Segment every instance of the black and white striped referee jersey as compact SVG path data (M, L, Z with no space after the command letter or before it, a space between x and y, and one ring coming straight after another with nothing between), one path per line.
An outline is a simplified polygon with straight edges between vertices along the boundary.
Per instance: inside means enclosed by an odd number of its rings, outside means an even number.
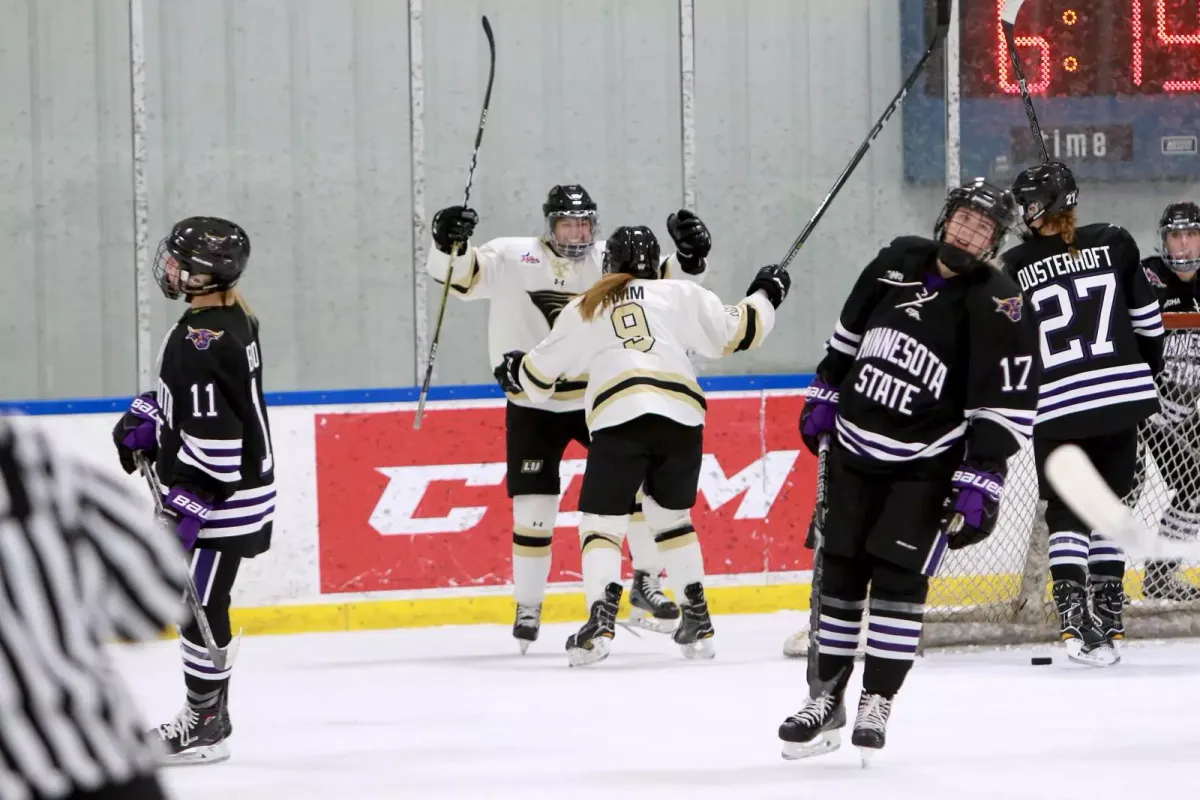
M104 652L104 642L118 638L148 640L182 618L186 565L176 537L156 523L148 496L144 503L119 473L110 474L66 450L31 419L0 416L0 800L37 800L59 798L130 784L155 773L155 748L135 706Z

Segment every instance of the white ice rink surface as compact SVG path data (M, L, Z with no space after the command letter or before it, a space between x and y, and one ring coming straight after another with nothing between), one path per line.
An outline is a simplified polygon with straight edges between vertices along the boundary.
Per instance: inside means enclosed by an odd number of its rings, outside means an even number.
M934 653L919 660L894 708L887 747L864 772L846 734L842 750L817 759L787 763L780 758L776 727L803 702L804 665L781 657L781 643L803 617L793 614L717 618L716 661L686 663L668 639L647 633L639 640L619 628L611 658L595 667L568 669L562 643L575 626L548 625L528 656L519 656L506 628L494 626L246 638L232 684L233 758L220 765L172 768L164 776L176 797L191 800L358 798L535 798L628 800L632 798L821 798L851 800L1063 798L1068 796L1185 797L1200 791L1200 641L1126 645L1123 663L1107 670L1068 666L1060 653L1050 667L1031 667L1030 654L1051 652L1049 647L966 653ZM157 724L176 714L184 698L176 644L120 648L115 655L150 721ZM847 700L857 703L858 673Z

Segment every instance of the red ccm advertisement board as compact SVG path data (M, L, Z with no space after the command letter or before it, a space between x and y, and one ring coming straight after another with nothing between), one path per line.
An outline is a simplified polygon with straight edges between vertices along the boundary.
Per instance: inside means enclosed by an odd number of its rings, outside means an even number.
M437 409L427 412L420 431L413 430L413 411L316 414L315 423L321 592L331 593L502 585L511 582L511 506L505 487L503 407ZM699 497L693 514L710 576L810 570L812 554L802 547L814 500L816 461L802 446L796 427L803 397L790 395L740 398L710 397ZM578 496L587 451L573 444L565 455L563 495L554 539L552 581L579 581Z

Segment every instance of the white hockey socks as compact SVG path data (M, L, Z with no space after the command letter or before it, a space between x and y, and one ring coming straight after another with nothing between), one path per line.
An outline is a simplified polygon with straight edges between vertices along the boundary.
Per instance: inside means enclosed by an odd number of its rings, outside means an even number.
M583 513L580 524L583 582L588 609L597 601L604 599L607 584L621 582L622 545L629 523L629 515L613 516Z
M672 510L661 507L650 497L646 497L643 506L647 523L654 532L660 560L667 573L666 583L673 591L676 601L682 604L686 602L684 587L694 583L702 583L705 575L702 551L690 517L690 510Z
M522 495L513 498L513 566L514 600L521 605L537 605L542 603L548 581L551 563L551 547L553 531L558 509L558 495Z

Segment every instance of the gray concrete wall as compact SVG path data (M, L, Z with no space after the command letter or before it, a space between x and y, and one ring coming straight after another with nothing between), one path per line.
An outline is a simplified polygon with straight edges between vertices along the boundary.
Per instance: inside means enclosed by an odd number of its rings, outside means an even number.
M648 222L665 241L665 217L683 203L679 1L664 0L423 0L424 216L414 224L408 3L395 0L145 0L150 252L175 218L202 213L233 216L250 231L255 252L243 287L262 320L269 390L412 385L424 353L414 353L420 306L433 324L439 295L431 286L417 297L412 252L423 245L435 210L460 201L487 71L487 51L477 20L488 13L497 32L499 56L495 90L472 197L483 237L540 232L544 192L556 182L582 181L600 202L603 229ZM0 0L0 275L0 398L124 395L136 387L128 0ZM696 208L715 234L709 285L730 300L741 295L757 266L780 259L897 88L901 78L899 0L694 0ZM795 288L772 340L760 351L712 364L709 372L794 372L812 368L852 279L881 243L898 234L929 231L941 203L942 190L902 182L902 128L897 119L885 130L794 264ZM440 351L437 384L489 382L484 342L486 305L450 302ZM1114 218L1152 245L1152 224L1167 197L1155 186L1088 187L1088 219ZM152 298L153 348L183 306ZM1172 197L1195 187L1171 187Z

